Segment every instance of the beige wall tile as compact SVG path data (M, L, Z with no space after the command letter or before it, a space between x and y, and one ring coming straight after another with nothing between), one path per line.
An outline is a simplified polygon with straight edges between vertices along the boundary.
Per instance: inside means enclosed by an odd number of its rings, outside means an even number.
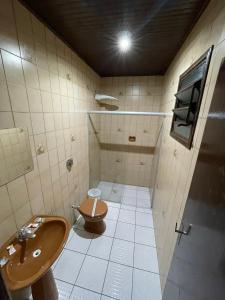
M27 203L29 199L28 198L28 194L25 180L23 176L7 184L9 195L14 213L21 207Z
M27 87L39 89L39 80L38 76L37 67L32 63L26 60L22 60L22 64L25 78L26 85Z
M46 132L53 131L54 131L55 127L54 118L54 114L52 113L44 113L45 130Z
M27 128L30 136L32 134L32 130L30 114L28 113L18 113L17 112L13 113L13 114L15 122L15 127L18 127Z
M37 158L38 166L40 173L42 173L49 169L49 166L48 153L43 153L45 154L38 155Z
M14 54L16 55L20 55L19 47L17 39L16 28L16 26L13 14L13 7L12 2L13 1L9 0L7 1L3 1L1 2L0 11L0 26L1 30L0 35L0 48L9 51Z
M1 52L2 54L3 63L7 80L8 82L13 84L24 85L24 79L22 66L20 58L8 52L2 50Z
M45 92L42 91L41 94L42 100L43 112L53 112L53 102L51 93Z
M43 113L31 113L31 120L33 132L33 134L39 134L45 132L44 124L44 120Z
M0 100L1 98L0 105L0 111L11 111L11 107L9 98L7 86L5 81L0 81Z
M26 89L24 85L20 85L8 83L9 94L12 107L12 110L15 112L29 112L29 109L27 95Z
M15 213L15 218L16 224L18 229L22 227L27 221L28 220L32 217L31 207L30 206L30 202L27 202L27 203L18 209Z
M0 187L0 199L1 203L0 216L0 223L1 223L12 214L12 210L8 193L7 188L5 186L1 186L3 187Z
M50 150L56 148L56 136L55 132L49 132L47 133L46 134L47 142L47 146L48 150Z
M48 71L44 69L39 67L38 70L39 80L40 84L40 88L43 92L44 91L50 92L51 90L50 80L50 76Z
M55 166L58 162L59 161L57 149L51 149L53 150L49 151L49 160L50 166Z
M30 112L42 112L43 110L41 94L40 90L31 88L27 88L28 101L29 103Z
M2 246L5 241L16 232L17 229L15 220L14 215L11 215L2 222L1 221L0 230L0 246Z
M14 126L13 114L10 112L0 112L0 128L2 129L15 127Z

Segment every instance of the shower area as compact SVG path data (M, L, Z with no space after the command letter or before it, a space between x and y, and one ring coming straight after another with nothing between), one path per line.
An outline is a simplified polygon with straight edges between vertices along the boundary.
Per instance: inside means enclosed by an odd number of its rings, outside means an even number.
M162 94L163 78L160 76L144 76L142 77L110 77L102 78L100 88L101 94L111 96L107 99L98 95L100 101L96 101L96 109L88 112L89 144L89 163L90 169L89 188L100 188L102 200L119 203L125 206L134 206L146 209L151 208L151 204L157 159L156 152L156 146L159 138L164 114L159 112Z
M91 111L88 113L89 131L89 146L90 174L89 183L90 181L90 188L97 188L101 190L101 198L106 201L115 202L121 204L124 209L128 207L136 207L145 210L151 209L152 203L151 201L152 197L155 174L155 166L157 157L155 157L157 141L159 140L162 117L158 112L113 111L112 111L100 110L102 111Z

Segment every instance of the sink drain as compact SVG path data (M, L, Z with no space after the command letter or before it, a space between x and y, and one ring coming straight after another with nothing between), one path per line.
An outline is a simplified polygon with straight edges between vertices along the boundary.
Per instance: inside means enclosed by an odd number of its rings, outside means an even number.
M33 256L34 258L38 257L41 253L41 251L42 250L38 249L33 252Z

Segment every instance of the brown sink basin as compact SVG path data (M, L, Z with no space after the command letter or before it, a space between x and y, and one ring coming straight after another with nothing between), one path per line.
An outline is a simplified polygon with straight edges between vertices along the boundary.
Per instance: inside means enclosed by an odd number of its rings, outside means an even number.
M51 216L40 216L44 218L44 222L36 232L36 237L33 239L28 239L26 242L25 254L23 263L21 263L21 252L22 246L14 234L2 247L0 250L0 257L5 256L9 258L9 262L4 267L2 272L7 285L10 290L18 290L30 286L36 282L39 278L45 274L58 257L62 250L68 237L69 227L67 220L61 217ZM9 256L6 247L11 244L12 242L17 251L14 255ZM35 257L35 251L40 249L39 256ZM34 216L28 223L28 224L35 220Z

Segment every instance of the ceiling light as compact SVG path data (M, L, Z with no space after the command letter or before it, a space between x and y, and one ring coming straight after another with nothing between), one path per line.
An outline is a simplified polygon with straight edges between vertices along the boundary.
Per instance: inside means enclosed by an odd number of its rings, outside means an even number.
M121 52L125 53L126 52L130 49L132 43L131 42L131 36L130 32L126 31L124 31L120 33L118 40L118 46Z

